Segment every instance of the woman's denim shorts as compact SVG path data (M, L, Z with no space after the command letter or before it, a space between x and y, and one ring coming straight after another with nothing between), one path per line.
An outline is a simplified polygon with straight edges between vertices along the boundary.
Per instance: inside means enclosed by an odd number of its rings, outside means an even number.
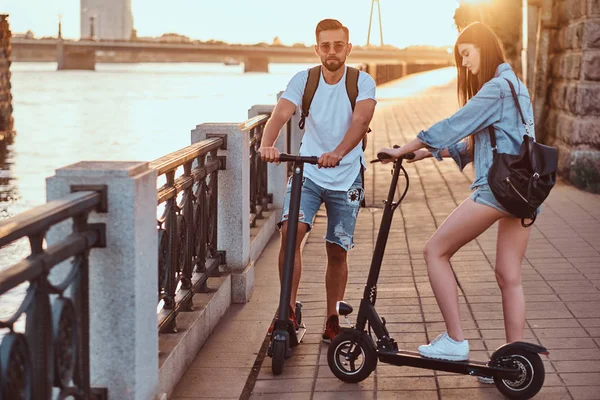
M492 192L489 185L482 185L475 188L475 189L469 197L470 199L479 204L485 205L512 216L512 214L507 210L497 201ZM537 215L541 214L541 205L537 210Z

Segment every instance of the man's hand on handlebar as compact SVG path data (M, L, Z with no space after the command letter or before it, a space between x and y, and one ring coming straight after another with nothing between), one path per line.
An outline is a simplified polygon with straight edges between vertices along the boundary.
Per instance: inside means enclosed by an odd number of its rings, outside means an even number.
M319 158L318 164L319 168L330 168L334 167L338 165L342 158L342 156L334 152L329 152L327 153L323 153Z
M280 153L278 148L274 147L262 147L257 151L261 154L261 159L266 162L275 162L278 166L280 162L279 159Z

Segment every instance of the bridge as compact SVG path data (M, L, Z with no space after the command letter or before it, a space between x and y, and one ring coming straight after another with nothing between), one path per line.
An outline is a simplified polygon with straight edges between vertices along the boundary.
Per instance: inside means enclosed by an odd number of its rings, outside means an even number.
M12 61L57 61L59 70L68 69L76 69L93 70L97 62L223 62L227 56L244 63L245 72L268 72L268 63L302 63L315 62L315 55L313 46L303 47L257 44L259 45L236 45L201 43L173 43L141 41L90 40L36 39L12 38ZM363 47L355 46L348 61L355 63L399 64L404 63L441 63L447 65L454 62L453 55L444 50L422 50L410 48L398 49L391 47Z

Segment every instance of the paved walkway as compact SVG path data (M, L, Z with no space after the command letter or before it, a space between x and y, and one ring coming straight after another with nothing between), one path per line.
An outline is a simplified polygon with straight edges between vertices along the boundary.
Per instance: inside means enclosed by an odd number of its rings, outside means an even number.
M180 382L171 399L199 399L203 398L320 400L327 399L502 399L494 386L479 384L474 377L380 364L366 381L354 385L342 383L330 373L326 359L327 345L319 341L325 322L324 259L325 214L320 212L303 251L304 267L299 298L304 304L304 320L309 330L304 342L287 361L282 376L274 377L271 372L271 359L264 356L266 330L277 307L279 286L276 268L279 240L276 234L256 265L255 291L250 304L232 306ZM550 352L549 357L543 356L547 374L544 387L536 399L600 399L600 196L587 193L561 182L555 187L535 225L523 265L523 279L527 303L526 340L546 346ZM460 173L452 160L441 162L429 159L407 166L411 182L409 193L395 215L378 288L377 310L388 322L388 328L401 346L412 350L444 331L443 321L428 281L422 251L426 241L452 210L469 195L473 174L472 168ZM379 147L408 142L422 129L452 113L457 107L452 70L445 69L406 78L378 89L379 105L374 119L367 158L371 160ZM494 227L453 256L452 264L462 288L460 299L463 325L471 346L471 358L483 360L505 341L500 296L494 274L496 228ZM363 290L382 213L381 200L388 194L390 167L378 165L369 169L366 178L367 200L373 207L361 210L356 230L356 248L350 254L350 272L346 300L357 307ZM437 83L441 85L424 90L419 88Z

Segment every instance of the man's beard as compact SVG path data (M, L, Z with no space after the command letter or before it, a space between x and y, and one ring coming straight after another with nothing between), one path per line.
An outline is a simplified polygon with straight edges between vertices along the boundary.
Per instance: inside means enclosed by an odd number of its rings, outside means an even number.
M322 64L325 68L331 72L335 72L341 68L345 61L346 60L334 59L325 59L327 60L322 60Z

